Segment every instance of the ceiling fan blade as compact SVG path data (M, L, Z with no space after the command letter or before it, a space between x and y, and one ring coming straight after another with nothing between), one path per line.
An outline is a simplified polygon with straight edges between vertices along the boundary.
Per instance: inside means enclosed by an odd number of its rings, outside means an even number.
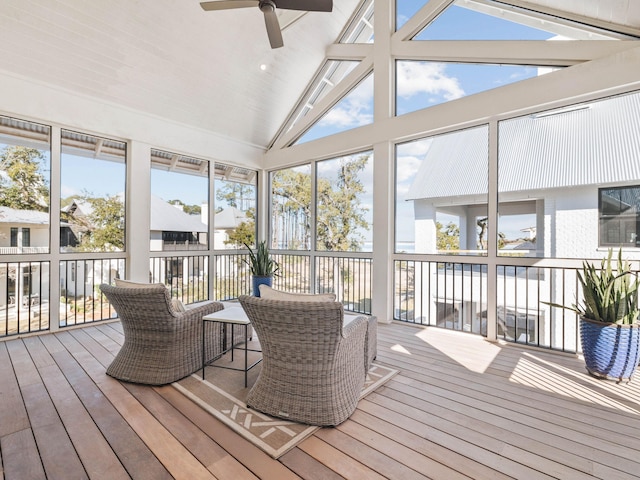
M265 23L267 32L271 46L273 49L282 47L284 45L282 35L279 24L277 16L274 10L267 10L263 12L264 14Z
M258 0L219 0L215 1L211 1L201 2L200 5L204 11L209 11L231 9L239 8L254 7L258 6L259 2Z
M333 0L274 0L277 9L299 10L308 11L331 12L333 5Z

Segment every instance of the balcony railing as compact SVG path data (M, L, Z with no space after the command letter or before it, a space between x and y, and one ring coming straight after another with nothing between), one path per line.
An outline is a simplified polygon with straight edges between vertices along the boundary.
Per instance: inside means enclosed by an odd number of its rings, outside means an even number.
M45 254L49 253L49 247L41 247L43 246L38 247L34 246L35 247L25 247L22 246L18 247L0 247L0 255L5 255L28 254Z
M570 311L549 306L547 302L551 302L568 305L582 300L582 293L575 268L549 267L530 267L499 265L497 272L497 334L500 339L546 348L568 352L575 352L579 350L578 316Z
M186 304L209 300L209 255L181 255L183 256L152 257L150 260L150 282L155 282L164 283L170 290L172 298L177 298Z
M116 277L123 278L125 273L125 258L117 259L85 259L65 260L60 262L60 282L59 327L64 327L95 322L115 318L116 312L101 292L99 287L101 283L112 284Z
M372 284L372 258L333 256L318 256L316 260L316 293L333 292L337 295L337 300L343 303L345 310L366 314L371 314Z
M272 258L280 264L279 275L273 279L274 288L297 293L312 293L312 283L315 287L315 293L331 292L336 293L337 300L344 304L346 310L367 314L371 313L372 280L371 282L372 259L332 255L317 256L314 263L315 281L311 281L312 256L308 254L288 253L275 253ZM251 276L246 262L248 254L215 254L216 268L214 287L216 298L222 300L234 299L243 294L251 294Z
M486 336L487 330L486 320L487 298L486 275L487 269L486 265L449 262L407 261L395 261L394 319L426 325L431 325L453 330L465 331Z
M43 331L49 330L49 266L49 262L43 261L31 261L27 262L0 262L0 337Z
M311 257L307 254L274 254L273 257L280 267L280 271L278 276L274 278L273 286L278 289L295 293L311 293Z
M49 261L0 262L0 337L49 330L50 308L59 308L59 328L114 318L116 313L99 291L100 283L111 283L116 276L124 277L126 259L66 260L60 262L60 297L50 301ZM578 351L578 317L565 309L550 307L548 303L571 304L582 299L575 268L498 265L495 278L496 330L499 339L550 349L571 352ZM489 289L486 264L477 263L395 260L394 319L487 336L488 300ZM274 287L291 292L310 293L334 292L347 310L370 314L372 293L372 259L350 255L290 253L273 254L281 267L280 275L274 279ZM229 300L251 292L251 278L245 253L225 253L213 255L189 255L153 257L150 262L150 281L163 283L170 287L172 295L187 304L209 299L210 258L214 261L213 300Z
M245 262L249 260L249 255L242 253L230 253L224 254L214 255L215 270L213 287L214 291L214 299L222 301L236 299L241 295L245 295L250 294L251 288L251 279L248 266Z
M208 250L208 245L195 242L176 242L162 241L162 251L197 251Z
M574 313L561 308L549 306L549 302L566 305L582 301L582 294L575 268L565 267L541 267L498 265L496 273L496 330L498 339L549 349L573 353L579 350L578 316ZM487 265L477 264L397 260L395 266L394 319L398 320L487 335L488 304Z

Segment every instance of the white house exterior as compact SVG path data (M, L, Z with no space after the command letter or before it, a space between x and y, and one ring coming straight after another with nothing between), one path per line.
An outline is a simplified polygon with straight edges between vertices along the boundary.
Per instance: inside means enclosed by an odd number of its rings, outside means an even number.
M559 258L592 258L600 256L608 248L640 246L636 224L640 210L640 191L632 188L640 183L640 94L630 94L570 108L521 117L499 123L498 173L499 231L508 221L509 214L535 214L536 248L528 252L528 256ZM416 251L422 253L436 253L436 211L459 217L461 251L477 251L476 219L487 215L488 187L488 130L481 127L434 137L406 198L414 202ZM624 211L627 222L607 213L615 202L625 205L616 207ZM629 139L630 143L615 141L619 138Z

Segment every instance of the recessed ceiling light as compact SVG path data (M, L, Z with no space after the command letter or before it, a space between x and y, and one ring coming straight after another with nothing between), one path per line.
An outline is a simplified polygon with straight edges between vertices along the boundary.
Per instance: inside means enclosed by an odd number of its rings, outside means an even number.
M265 71L267 70L267 65L265 64L261 64L260 66L260 70Z

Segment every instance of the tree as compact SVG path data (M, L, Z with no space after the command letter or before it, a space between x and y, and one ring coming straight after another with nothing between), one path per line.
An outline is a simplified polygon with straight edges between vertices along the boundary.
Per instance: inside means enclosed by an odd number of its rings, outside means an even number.
M92 211L86 216L86 222L89 229L87 234L83 235L79 246L79 250L96 252L97 251L124 251L124 225L125 221L124 212L124 204L118 196L108 196L105 198L92 198L86 195L82 199L92 206Z
M243 211L248 211L254 207L255 199L255 186L250 184L241 183L237 182L225 181L216 189L216 198L217 200L225 203L231 207L237 208Z
M460 233L458 225L450 221L445 227L440 222L436 222L437 236L437 250L459 250L460 246Z
M16 209L48 212L49 198L49 190L46 177L41 172L41 166L46 160L42 152L36 149L22 146L7 146L0 154L0 205Z
M172 205L180 205L182 208L183 212L188 214L191 215L200 215L202 210L200 205L188 205L178 199L174 199L167 202L168 203Z
M309 248L311 227L310 223L311 215L310 211L311 205L311 179L309 174L292 169L284 169L275 173L272 178L272 212L276 220L273 229L273 243L282 242L285 248L294 249L300 249Z
M488 217L485 217L477 219L477 224L480 229L478 233L478 247L481 251L487 248L486 242L484 238L486 234L488 226Z
M317 186L317 246L318 250L339 251L356 251L361 250L364 238L361 232L370 228L365 216L368 209L360 204L360 196L365 190L358 174L366 167L369 155L362 155L354 159L348 158L341 158L337 181L335 187L326 179L318 179Z
M368 209L361 204L361 195L365 190L359 175L366 166L369 159L369 155L362 155L356 158L350 157L340 159L336 178L333 182L326 178L318 178L316 186L317 198L316 220L317 230L317 246L318 250L337 251L361 250L363 241L362 231L370 228L365 216ZM285 169L275 173L272 178L272 212L274 217L273 240L286 248L310 248L311 216L311 176L305 172L293 169Z
M255 211L252 207L246 213L248 220L240 223L237 228L228 234L228 239L223 242L227 245L233 245L237 248L241 248L244 244L249 245L255 245Z

